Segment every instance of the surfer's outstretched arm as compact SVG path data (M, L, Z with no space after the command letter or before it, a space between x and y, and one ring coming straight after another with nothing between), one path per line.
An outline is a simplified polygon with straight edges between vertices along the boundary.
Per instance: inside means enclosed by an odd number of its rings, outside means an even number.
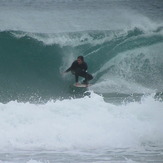
M75 60L72 64L64 73L66 73L75 69L76 67L76 62Z
M63 72L66 73L70 71L71 69L71 67L70 67L65 71Z

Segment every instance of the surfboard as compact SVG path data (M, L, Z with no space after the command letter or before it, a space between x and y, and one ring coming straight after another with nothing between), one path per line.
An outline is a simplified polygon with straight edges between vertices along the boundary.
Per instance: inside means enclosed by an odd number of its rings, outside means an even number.
M84 88L91 86L91 84L75 84L77 83L73 84L75 87L79 87Z

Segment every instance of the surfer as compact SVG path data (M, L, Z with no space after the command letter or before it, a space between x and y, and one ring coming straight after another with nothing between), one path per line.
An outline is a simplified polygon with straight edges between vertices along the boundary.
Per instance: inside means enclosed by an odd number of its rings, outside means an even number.
M82 84L86 84L87 85L89 80L92 80L93 78L93 76L87 72L88 67L86 62L84 61L84 57L82 56L78 56L77 60L75 60L72 64L64 73L66 73L70 71L71 71L73 75L75 75L76 86L77 85L79 84L78 81L79 76L80 76L86 79L84 79Z

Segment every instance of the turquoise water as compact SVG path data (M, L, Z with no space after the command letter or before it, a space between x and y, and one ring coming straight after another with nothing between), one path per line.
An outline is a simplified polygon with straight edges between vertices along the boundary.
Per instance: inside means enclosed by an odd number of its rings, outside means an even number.
M19 0L6 0L0 2L0 122L0 163L48 163L59 162L84 163L95 162L102 163L106 162L113 163L136 163L163 162L163 129L162 125L163 107L162 99L163 91L163 59L162 55L163 47L163 2L160 0L150 1L144 0L138 1L128 0L116 1L104 0L99 1L95 0L37 0L33 1ZM73 86L75 79L72 73L62 74L79 55L83 55L88 65L88 70L94 77L89 88L80 89Z
M163 37L158 28L153 31L147 32L137 28L135 28L126 32L117 30L101 31L89 31L52 34L46 34L15 31L4 31L0 33L0 41L1 45L0 49L1 53L0 67L0 82L1 102L6 102L11 100L28 101L46 101L53 99L75 97L80 97L83 95L83 91L76 90L73 88L74 78L71 74L64 75L60 74L67 69L71 64L79 55L83 55L89 66L88 71L93 74L94 78L91 82L95 85L90 89L101 94L109 93L130 94L137 93L142 94L146 93L161 92L163 88L162 85L163 80L162 65L162 47ZM51 39L51 43L47 42Z

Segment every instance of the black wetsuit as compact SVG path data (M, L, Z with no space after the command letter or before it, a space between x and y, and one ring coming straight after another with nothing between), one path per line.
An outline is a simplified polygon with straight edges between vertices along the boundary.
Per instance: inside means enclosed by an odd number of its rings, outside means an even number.
M85 80L83 82L87 84L89 80L92 80L93 78L94 77L90 74L86 72L86 71L88 67L86 62L81 63L83 64L78 64L77 60L73 62L72 65L64 72L68 72L71 71L73 75L74 73L75 77L75 81L78 82L78 77L80 76L85 78Z

